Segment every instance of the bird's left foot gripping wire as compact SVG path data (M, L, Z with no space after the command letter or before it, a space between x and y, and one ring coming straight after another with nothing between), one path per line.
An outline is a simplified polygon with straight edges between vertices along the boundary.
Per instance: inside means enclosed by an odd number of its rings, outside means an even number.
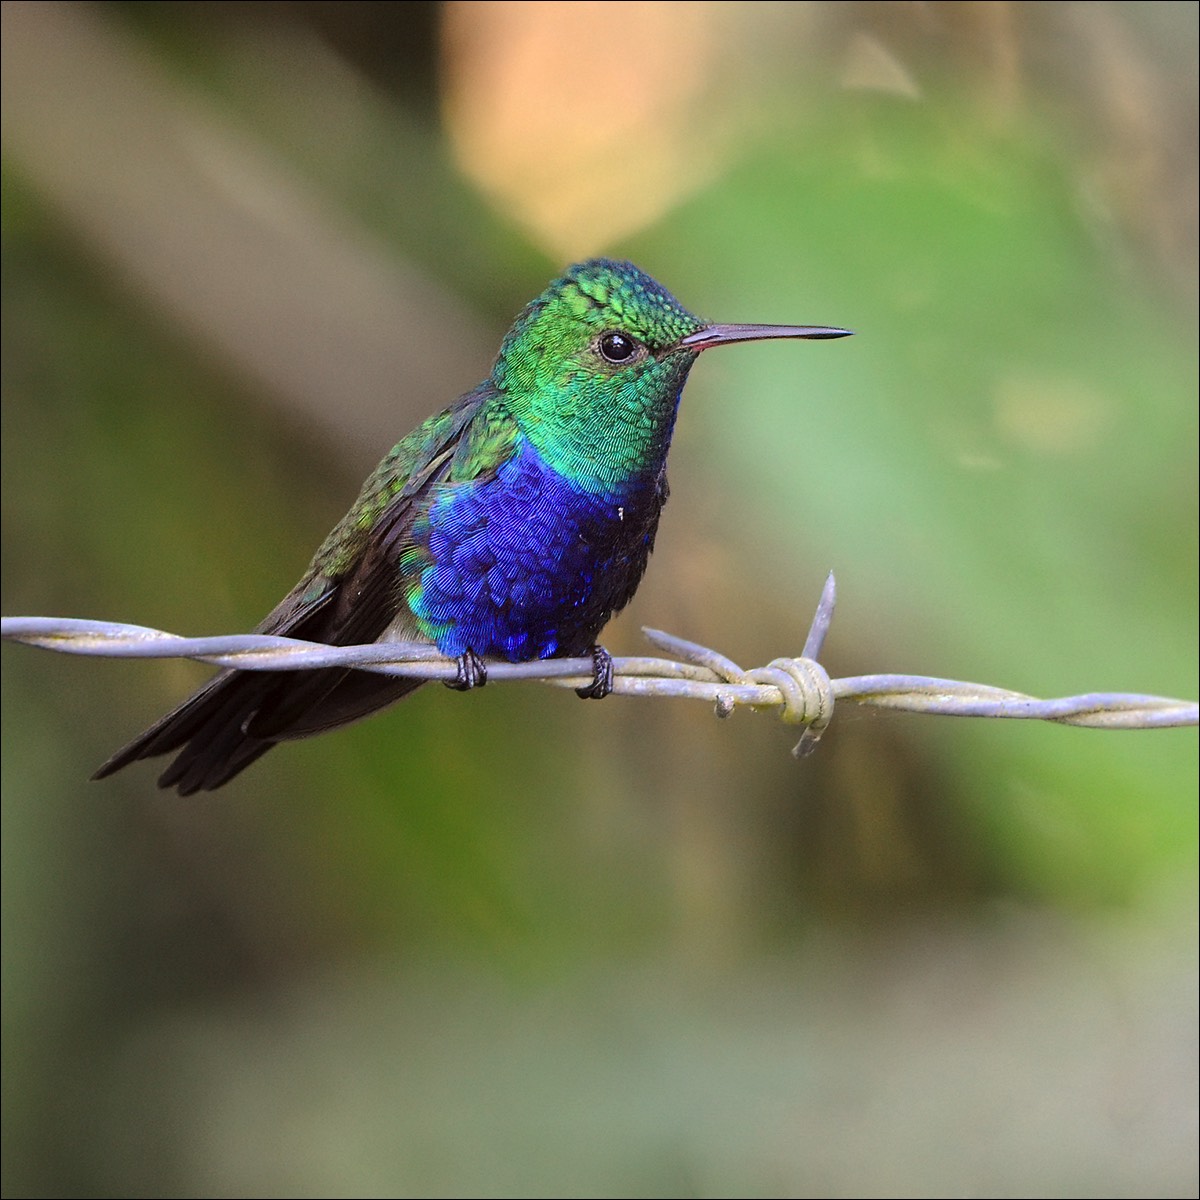
M578 696L583 699L603 699L613 691L614 681L614 663L611 655L603 646L596 644L591 647L590 653L593 665L593 678L591 683L584 687L575 689Z

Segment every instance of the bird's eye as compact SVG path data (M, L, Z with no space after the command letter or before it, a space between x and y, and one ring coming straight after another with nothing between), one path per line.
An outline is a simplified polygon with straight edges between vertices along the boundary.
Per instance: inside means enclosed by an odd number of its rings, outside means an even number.
M620 332L607 332L600 337L598 344L600 352L606 361L615 364L625 363L635 357L640 347L638 342L632 338Z

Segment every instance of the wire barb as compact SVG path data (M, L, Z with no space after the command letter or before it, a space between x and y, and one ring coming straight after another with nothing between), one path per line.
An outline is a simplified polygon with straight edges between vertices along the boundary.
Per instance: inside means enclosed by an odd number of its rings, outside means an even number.
M1096 693L1045 700L987 685L920 676L882 674L832 679L817 660L837 602L833 573L828 576L800 658L777 658L764 667L745 670L721 653L652 628L642 630L650 644L673 658L613 658L613 693L698 699L714 704L717 717L729 717L737 707L778 708L783 721L805 727L793 752L798 758L811 753L833 717L835 700L923 714L1041 720L1100 729L1142 729L1193 726L1200 723L1200 706L1193 702L1140 694ZM0 620L0 637L64 653L127 658L188 658L239 670L306 670L338 666L426 680L455 681L459 665L426 643L381 643L353 646L333 646L276 636L248 634L188 639L146 627L118 623L41 617L6 617ZM594 662L589 658L487 663L488 681L530 679L577 689L594 681Z

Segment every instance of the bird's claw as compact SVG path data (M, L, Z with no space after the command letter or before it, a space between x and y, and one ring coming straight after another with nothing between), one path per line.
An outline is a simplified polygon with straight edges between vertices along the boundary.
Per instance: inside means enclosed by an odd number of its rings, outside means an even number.
M590 652L593 665L593 681L585 687L576 689L576 694L583 699L603 699L612 692L614 681L614 668L612 656L603 646L597 644L592 646Z
M469 648L456 659L457 672L455 679L445 681L445 686L455 691L468 691L485 685L487 681L487 669L485 663Z

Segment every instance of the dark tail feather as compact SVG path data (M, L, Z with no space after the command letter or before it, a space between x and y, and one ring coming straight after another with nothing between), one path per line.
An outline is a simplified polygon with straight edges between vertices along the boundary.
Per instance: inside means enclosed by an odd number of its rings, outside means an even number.
M160 788L176 787L181 796L221 787L282 740L300 738L352 722L403 697L420 685L420 680L393 678L361 672L336 670L306 672L302 681L294 672L224 671L106 761L91 778L101 780L131 763L179 750L179 754L158 780Z

